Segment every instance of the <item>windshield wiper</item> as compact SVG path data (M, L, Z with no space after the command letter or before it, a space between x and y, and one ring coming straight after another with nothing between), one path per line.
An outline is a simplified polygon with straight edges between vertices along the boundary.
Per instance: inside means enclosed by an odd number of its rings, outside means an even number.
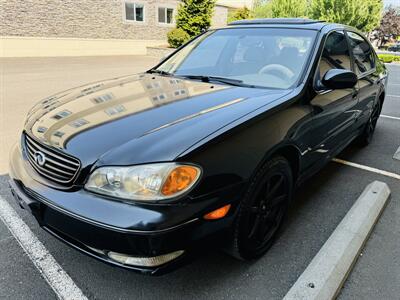
M151 69L146 72L147 73L154 73L167 76L174 76L183 78L190 79L200 80L204 82L208 82L215 81L235 86L248 87L253 87L251 88L257 87L254 85L246 84L241 80L229 78L215 76L195 75L179 75L167 72L162 70L156 69Z
M161 70L155 69L151 69L145 72L148 73L154 73L162 75L171 76L174 74Z
M175 75L177 76L189 79L197 79L202 81L205 82L215 81L227 84L236 86L249 87L256 87L253 85L246 84L241 80L236 79L221 77L215 76L195 75Z

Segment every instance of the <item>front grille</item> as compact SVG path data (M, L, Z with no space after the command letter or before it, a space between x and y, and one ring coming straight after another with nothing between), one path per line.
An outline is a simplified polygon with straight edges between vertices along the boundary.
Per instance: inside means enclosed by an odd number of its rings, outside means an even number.
M41 175L47 179L63 185L68 185L72 183L80 168L80 161L77 159L60 152L54 150L46 146L41 144L32 138L25 134L25 143L27 152L27 156L32 167ZM39 165L37 157L39 155L43 155L42 158L44 157L44 164Z

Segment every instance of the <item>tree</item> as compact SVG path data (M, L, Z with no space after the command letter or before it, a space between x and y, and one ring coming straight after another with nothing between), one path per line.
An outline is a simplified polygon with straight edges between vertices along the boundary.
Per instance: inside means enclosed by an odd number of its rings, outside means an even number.
M307 4L307 0L272 0L271 3L272 18L289 18L304 17L306 16Z
M378 26L381 18L383 5L382 0L311 0L311 6L308 16L313 19L322 20L329 22L339 23L349 25L355 27L361 31L365 32L369 32Z
M253 14L255 18L272 18L271 2L268 2L264 3L260 3L256 6L254 7Z
M307 6L308 0L272 0L268 2L263 2L259 4L255 7L254 12L255 17L260 18L286 18L305 17L306 15Z
M252 13L251 12L247 7L242 7L244 8L240 8L234 11L228 15L228 23L238 20L248 19L252 17Z
M389 8L384 14L382 18L381 22L378 28L377 27L373 34L373 38L378 40L379 42L378 46L383 46L385 42L387 42L390 38L394 38L395 39L400 36L400 13L399 13L393 8Z
M211 24L211 20L215 5L215 0L182 0L179 6L178 11L176 18L176 24L177 28L180 28L190 35L190 37L193 37L208 29Z

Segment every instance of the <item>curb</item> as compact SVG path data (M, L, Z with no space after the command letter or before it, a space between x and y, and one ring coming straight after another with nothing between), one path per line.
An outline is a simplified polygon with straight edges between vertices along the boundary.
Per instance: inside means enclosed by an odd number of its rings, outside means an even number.
M390 195L390 190L386 183L375 181L368 185L349 211L299 278L286 295L283 300L297 300L301 299L314 300L334 299L338 294L347 277L355 263L374 226L382 213L385 206Z
M399 160L400 162L400 147L399 147L393 157L393 159Z

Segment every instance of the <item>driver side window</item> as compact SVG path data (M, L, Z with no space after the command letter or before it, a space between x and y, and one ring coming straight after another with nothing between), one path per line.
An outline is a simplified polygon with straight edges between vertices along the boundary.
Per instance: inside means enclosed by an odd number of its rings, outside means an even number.
M369 71L375 67L374 60L374 54L372 49L369 45L364 38L357 34L352 32L348 32L349 40L351 47L354 59L355 69L357 74L361 74Z
M330 33L325 42L324 48L322 54L319 64L319 71L317 74L319 80L323 78L327 71L331 69L344 69L351 70L351 64L350 53L346 37L343 31L335 31Z

